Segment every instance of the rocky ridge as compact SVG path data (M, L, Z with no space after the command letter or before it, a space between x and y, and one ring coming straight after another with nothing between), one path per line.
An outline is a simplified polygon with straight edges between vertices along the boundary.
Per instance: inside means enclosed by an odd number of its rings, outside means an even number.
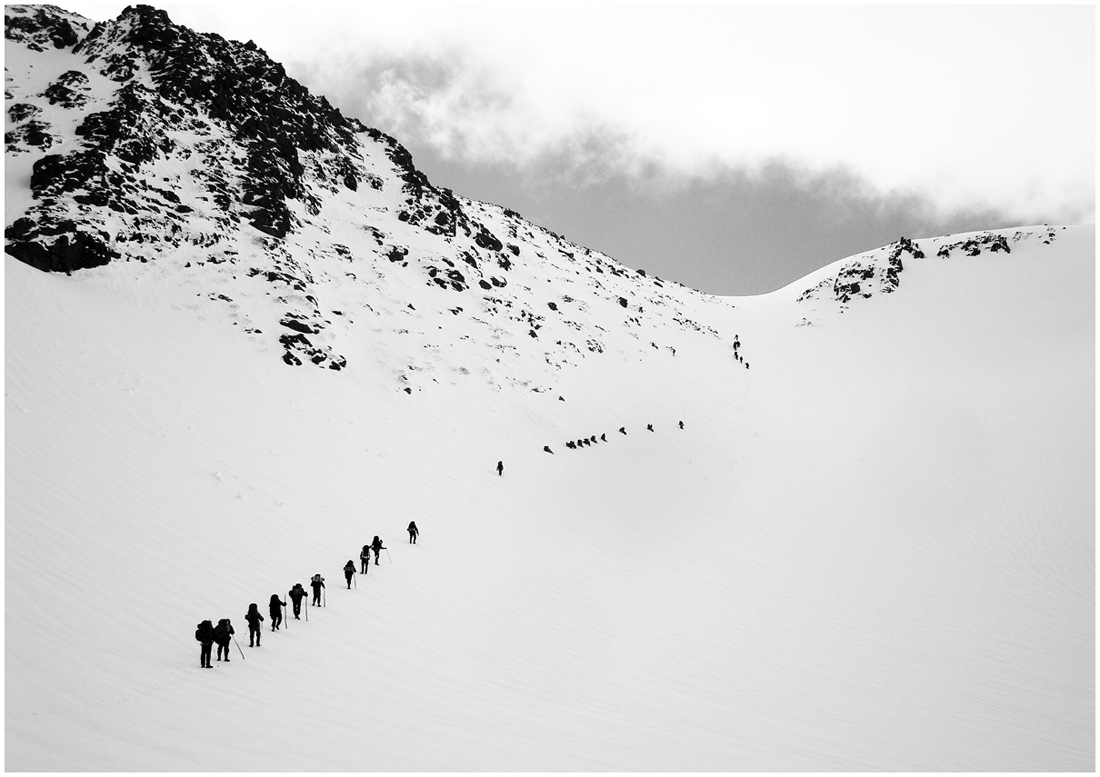
M719 340L721 334L685 313L685 300L728 307L730 303L622 266L607 255L576 245L500 206L468 200L430 183L395 138L348 117L290 77L254 43L230 41L175 25L163 11L143 5L127 7L116 20L94 23L52 6L6 6L6 149L9 168L29 181L25 208L5 229L7 253L44 271L176 279L192 298L174 305L221 317L290 365L315 365L336 371L356 366L347 353L359 350L407 392L477 371L484 379L548 392L558 372L593 356L660 351L672 358L676 348L663 341L670 330ZM475 367L446 363L440 329L456 329L486 357ZM540 381L513 364L535 362ZM605 327L610 308L622 325Z
M940 259L949 258L958 255L973 257L986 253L1011 253L1011 245L1023 240L1034 239L1048 245L1056 239L1056 230L1048 225L1040 228L1015 230L1010 236L1007 231L990 231L960 236L935 238L917 241L903 237L894 243L850 258L812 287L804 290L797 298L798 303L832 302L842 314L853 301L895 292L901 286L901 275L907 261L925 259L927 249Z

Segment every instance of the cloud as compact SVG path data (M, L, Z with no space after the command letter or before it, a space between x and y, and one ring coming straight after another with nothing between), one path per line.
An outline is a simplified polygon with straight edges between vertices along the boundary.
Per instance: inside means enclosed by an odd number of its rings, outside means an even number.
M707 182L731 169L756 173L778 160L813 177L843 168L883 196L916 192L944 214L972 207L1045 214L1054 221L1092 221L1095 207L1095 9L1089 6L878 5L832 6L565 4L316 3L306 6L238 3L166 6L172 18L200 30L258 43L300 80L347 112L394 135L413 149L423 147L458 163L547 171L546 160L555 159L579 185L596 185L608 174Z
M395 135L412 147L428 146L444 160L546 170L545 160L554 159L581 185L597 183L608 174L708 181L730 169L757 172L777 160L813 176L844 168L882 194L918 192L945 213L970 207L997 208L1018 213L1043 212L1056 221L1091 220L1095 205L1093 42L1088 8L792 8L695 7L676 13L666 7L607 6L587 11L568 6L556 16L543 10L440 12L416 34L401 29L384 45L328 46L325 57L298 52L294 67L345 110Z

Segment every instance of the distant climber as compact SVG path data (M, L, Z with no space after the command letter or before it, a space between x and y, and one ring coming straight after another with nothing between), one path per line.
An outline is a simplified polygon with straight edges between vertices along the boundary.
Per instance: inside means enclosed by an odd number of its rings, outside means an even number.
M600 438L603 442L607 442L606 435L607 434L602 434L601 433Z
M624 435L628 434L627 433L625 429L625 427L620 427L618 431Z
M195 634L195 639L200 642L200 667L205 668L212 668L210 662L212 647L214 643L215 639L213 624L210 620L205 620L199 623Z
M251 603L247 612L245 618L249 626L250 647L260 646L260 640L262 632L262 626L263 618L259 611L257 603Z
M386 549L379 537L376 534L370 547L374 553L375 565L379 564L380 549Z
M683 421L679 421L679 427L682 431L685 428L684 425Z
M647 429L652 432L654 431L653 426L652 424L647 424Z
M307 594L301 583L296 583L292 589L288 593L292 603L293 614L295 619L300 619L301 604L303 599Z
M549 446L547 445L548 446L544 446L543 450L548 453L553 454L553 452Z
M354 561L349 559L343 569L347 584L347 588L351 590L352 584L352 579L356 572Z
M411 521L407 528L410 538L410 544L416 544L419 532L417 527L415 521Z
M324 579L320 574L315 574L311 579L311 586L313 591L312 606L321 606L321 591L325 588Z
M503 462L502 461L498 461L496 468L499 476L502 476L504 468Z
M229 655L229 647L232 636L235 632L229 619L221 619L213 630L214 641L218 645L217 652L217 660L227 662L230 660Z
M370 544L363 546L360 554L361 570L361 574L367 574L369 565L370 553Z
M286 606L286 602L281 600L277 594L272 594L269 603L269 613L272 624L272 631L277 631L282 623L283 619L282 612L282 608Z

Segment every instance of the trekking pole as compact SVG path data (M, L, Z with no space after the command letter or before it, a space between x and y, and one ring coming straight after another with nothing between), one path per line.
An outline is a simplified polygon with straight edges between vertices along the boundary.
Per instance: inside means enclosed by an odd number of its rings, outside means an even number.
M309 606L311 605L307 605L304 609L306 622L308 622L308 616Z
M326 588L322 588L322 607L327 607L327 593L325 589Z
M289 630L289 622L290 618L285 615L286 605L280 605L280 610L282 614L282 620L285 627Z
M392 564L392 558L391 558L387 548L382 548L385 549L387 553L388 563Z
M357 589L357 576L359 575L353 574L353 581L355 589L356 591Z
M243 661L245 658L245 654L244 656L243 651L240 646L237 642L235 638L235 636L231 635L231 639L232 638L235 645L237 646Z

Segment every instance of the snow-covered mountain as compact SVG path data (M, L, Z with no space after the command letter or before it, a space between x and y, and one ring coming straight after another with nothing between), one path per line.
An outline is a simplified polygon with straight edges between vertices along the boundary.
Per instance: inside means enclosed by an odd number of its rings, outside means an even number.
M343 116L322 98L314 98L252 43L240 44L173 25L165 13L147 6L130 7L114 22L95 24L46 7L7 7L7 158L12 178L30 181L7 205L7 252L40 269L63 272L110 265L110 275L169 276L181 280L177 304L228 319L242 337L290 364L370 371L409 392L453 381L521 382L535 391L553 391L560 371L606 349L635 355L654 348L671 357L666 332L689 329L711 338L720 334L686 317L683 305L701 296L685 287L627 269L603 254L577 246L499 206L467 200L430 184L395 139ZM468 339L480 355L475 364L448 360L440 328ZM420 296L423 285L437 293Z
M1094 764L1094 229L1044 226L897 242L838 262L767 296L719 299L639 272L525 221L515 212L432 186L396 140L347 117L291 79L256 46L191 32L146 5L99 24L49 6L6 6L6 76L6 768L13 770L1093 770ZM245 610L317 572L328 577L327 604L210 671L198 669L197 621L231 617L241 640ZM348 591L338 570L378 533L390 552ZM413 547L403 533L414 518L423 532Z

